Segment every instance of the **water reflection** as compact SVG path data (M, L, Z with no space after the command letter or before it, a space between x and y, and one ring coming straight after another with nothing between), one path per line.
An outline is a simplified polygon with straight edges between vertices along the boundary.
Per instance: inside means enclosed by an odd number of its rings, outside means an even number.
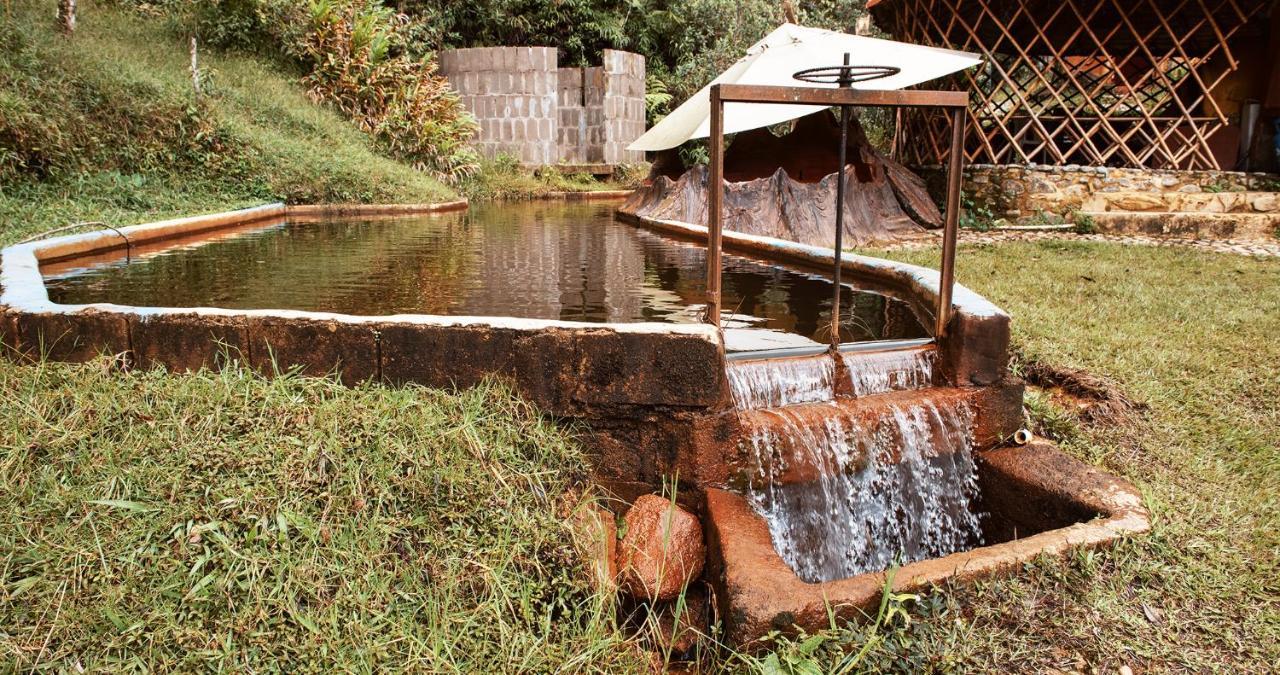
M142 306L300 309L367 315L410 313L541 318L594 322L697 322L705 288L704 250L698 245L668 238L615 221L609 204L526 203L478 206L465 213L374 219L342 217L303 221L259 229L209 243L169 248L144 258L62 271L46 279L52 301L67 304L103 302ZM725 256L722 306L752 326L787 331L825 341L831 303L831 282L823 276L735 256ZM924 337L924 330L904 303L870 292L843 292L844 340Z

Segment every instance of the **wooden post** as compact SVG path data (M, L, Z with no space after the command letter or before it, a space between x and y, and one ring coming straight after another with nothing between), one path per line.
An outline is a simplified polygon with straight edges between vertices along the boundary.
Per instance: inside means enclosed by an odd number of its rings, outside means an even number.
M706 321L715 326L720 326L721 296L721 254L723 211L722 207L723 189L723 117L724 109L720 93L720 85L712 85L710 93L711 114L710 118L708 196L708 242L706 258L707 270L706 295Z
M67 34L73 33L76 27L76 0L59 0L57 16L60 30Z
M955 270L955 261L959 220L960 196L963 166L963 141L965 133L966 108L952 108L951 113L952 136L948 160L946 207L938 305L936 320L935 338L941 338L945 336L951 316Z
M202 95L198 62L198 47L197 38L194 34L190 39L190 67L193 90L196 97Z

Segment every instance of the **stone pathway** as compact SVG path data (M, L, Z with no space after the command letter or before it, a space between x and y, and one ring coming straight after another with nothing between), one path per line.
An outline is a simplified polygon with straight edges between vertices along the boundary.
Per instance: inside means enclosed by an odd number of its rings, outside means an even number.
M1079 234L1068 231L1002 231L998 230L982 231L961 229L958 242L963 245L996 244L1010 242L1068 241L1091 241L1130 245L1188 248L1204 251L1263 257L1280 257L1280 240L1269 242L1250 240L1216 240L1122 234ZM887 250L907 250L936 247L940 245L941 231L932 229L922 238L889 246Z

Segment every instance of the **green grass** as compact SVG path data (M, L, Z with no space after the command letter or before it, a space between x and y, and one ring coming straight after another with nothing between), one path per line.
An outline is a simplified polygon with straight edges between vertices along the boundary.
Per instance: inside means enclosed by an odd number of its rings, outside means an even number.
M591 593L566 523L578 500L575 483L586 467L577 445L501 387L488 386L453 395L416 388L344 388L330 380L287 378L271 381L237 370L178 377L156 372L123 375L97 367L5 365L0 369L0 520L0 661L16 672L32 669L114 671L129 669L256 671L280 666L303 671L427 670L441 672L619 671L637 669L635 652L622 646L610 602Z
M478 174L462 183L460 190L470 199L475 201L535 199L556 192L594 192L611 190L632 189L644 178L642 165L624 165L619 175L600 180L589 174L564 174L552 167L534 171L521 167L515 158L504 155L491 160L484 161Z
M197 100L191 89L187 45L160 19L146 19L93 2L81 2L79 29L70 38L55 34L46 3L15 0L12 19L0 27L0 230L13 235L35 233L75 221L104 220L115 224L279 200L291 202L430 202L456 198L456 193L424 173L377 153L365 135L330 109L312 104L299 83L301 75L286 65L258 57L202 52L201 62L208 78L208 95Z

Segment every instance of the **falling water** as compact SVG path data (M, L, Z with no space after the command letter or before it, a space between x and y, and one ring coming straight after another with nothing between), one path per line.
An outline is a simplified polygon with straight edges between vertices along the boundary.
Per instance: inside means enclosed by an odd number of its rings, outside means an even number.
M980 521L972 506L978 490L968 431L973 416L964 406L940 406L927 402L890 404L887 412L870 428L861 428L859 422L833 403L820 416L786 409L763 411L754 414L777 417L778 424L759 425L749 442L759 467L756 484L749 489L750 502L768 523L776 550L801 578L809 582L830 581L967 549L981 543ZM811 480L784 481L784 475L804 469L817 472Z
M842 356L849 375L854 396L862 396L899 390L924 388L931 385L933 377L933 365L936 359L936 352L931 349L911 349L874 352L846 353Z
M834 398L834 366L829 356L733 361L728 363L727 374L735 405L740 410L753 410L778 407L802 403L830 401Z

